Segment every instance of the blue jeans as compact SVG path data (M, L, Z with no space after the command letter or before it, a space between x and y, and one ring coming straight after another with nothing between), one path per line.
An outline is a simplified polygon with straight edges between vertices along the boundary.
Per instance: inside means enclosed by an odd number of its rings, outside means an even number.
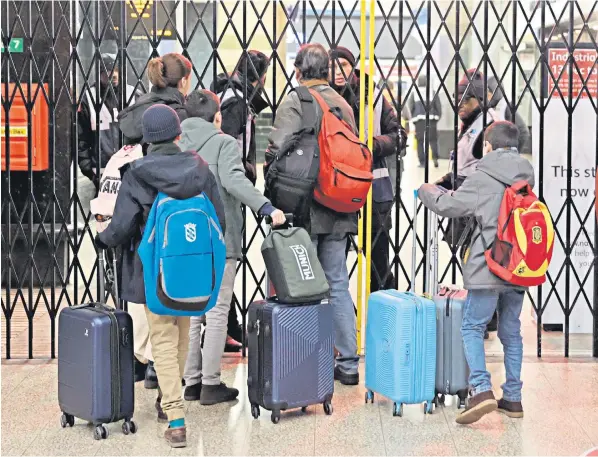
M470 290L465 305L461 329L466 357L470 370L469 384L476 394L492 390L491 379L490 375L486 368L484 342L484 332L496 309L498 316L498 336L503 346L506 375L506 381L502 387L504 400L516 402L521 401L521 372L523 353L520 316L524 298L524 292L513 290L500 292L492 290Z
M312 236L312 242L318 253L318 257L323 269L330 287L330 303L333 308L335 331L335 346L340 355L336 359L336 366L346 374L354 374L358 372L358 366L356 320L354 305L349 290L349 280L345 254L347 243L347 235L328 234Z

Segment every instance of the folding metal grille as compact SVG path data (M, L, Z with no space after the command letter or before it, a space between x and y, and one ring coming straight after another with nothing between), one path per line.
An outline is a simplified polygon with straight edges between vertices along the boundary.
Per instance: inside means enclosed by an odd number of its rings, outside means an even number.
M209 87L219 73L237 71L240 56L252 49L259 49L272 59L263 95L270 108L260 118L258 132L266 132L278 107L295 82L292 60L300 44L317 41L329 48L348 46L359 59L359 15L368 13L359 1L129 1L3 1L1 5L2 31L2 128L6 151L2 159L2 306L4 321L3 357L56 357L56 318L60 308L98 299L98 264L93 239L95 231L88 204L94 193L78 166L78 113L84 99L91 95L96 115L100 112L102 95L97 84L101 72L119 73L120 80L143 92L149 90L146 67L151 58L172 51L181 52L193 62L193 87ZM563 264L551 268L547 284L528 293L537 320L537 356L542 354L543 317L548 306L557 307L563 321L563 355L570 356L570 319L581 307L592 324L593 338L583 347L574 348L598 357L598 234L591 195L580 200L576 173L595 173L598 162L598 142L590 154L591 159L582 170L576 170L581 136L598 136L597 2L581 1L379 1L376 5L375 68L368 71L399 114L410 96L430 106L435 96L443 100L443 149L455 149L459 125L457 87L466 70L474 67L488 78L494 76L502 86L508 113L524 113L531 124L537 174L536 190L543 200L557 178L563 198L548 200L556 229L555 250ZM396 197L388 231L391 248L390 265L395 288L410 288L413 203L407 178L397 155ZM267 230L260 217L246 209L242 259L239 263L234 300L244 322L248 304L265 295L265 274L259 248ZM417 290L422 290L427 278L427 217L420 205L416 256ZM457 246L442 246L448 260L439 266L440 282L457 283L462 278ZM557 127L566 139L564 168L550 168L548 153L549 131ZM580 131L573 122L581 113L594 119L595 129ZM46 105L48 136L39 140L34 135ZM131 102L125 91L113 92L121 108ZM352 281L356 281L356 254L348 254ZM114 68L103 68L102 55L106 53L114 55ZM23 116L21 125L8 119L18 106ZM560 106L562 123L554 127L555 106ZM426 88L416 86L421 74L429 75ZM258 157L264 152L264 137L258 139ZM423 178L428 182L431 170L427 161ZM439 222L442 233L448 230L447 220ZM488 100L479 100L487 117ZM381 234L374 232L371 243L376 244ZM424 151L429 149L429 135L425 136ZM386 282L373 267L371 274ZM425 121L427 133L431 122L428 114ZM17 152L18 137L24 145ZM386 92L391 80L396 86Z

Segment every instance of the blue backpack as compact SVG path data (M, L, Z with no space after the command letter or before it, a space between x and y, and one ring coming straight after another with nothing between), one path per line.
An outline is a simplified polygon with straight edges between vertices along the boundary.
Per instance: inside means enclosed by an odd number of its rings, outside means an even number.
M159 315L188 316L201 316L215 306L222 280L226 259L226 249L224 237L215 209L208 197L203 194L184 200L177 200L163 193L159 193L150 211L138 253L143 265L146 303L150 311Z

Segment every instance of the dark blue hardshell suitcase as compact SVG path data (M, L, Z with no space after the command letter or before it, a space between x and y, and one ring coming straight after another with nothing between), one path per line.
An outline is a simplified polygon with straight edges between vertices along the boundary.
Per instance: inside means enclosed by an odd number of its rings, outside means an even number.
M132 419L134 411L134 372L133 329L131 316L123 310L110 308L103 303L90 303L62 309L59 317L58 342L58 401L62 412L61 423L62 427L73 426L75 417L82 419L95 425L94 438L98 439L107 438L107 429L101 424L114 422L124 419L122 429L124 434L135 433L136 426ZM103 302L105 297L103 274L100 274L100 296ZM100 272L104 273L103 258L100 254Z
M315 404L323 404L325 413L331 415L333 410L331 402L334 390L334 331L332 307L327 301L306 305L291 305L281 304L274 300L254 302L250 305L248 315L248 392L254 419L260 416L260 406L273 412L271 418L274 423L278 423L281 411L296 408L303 408Z

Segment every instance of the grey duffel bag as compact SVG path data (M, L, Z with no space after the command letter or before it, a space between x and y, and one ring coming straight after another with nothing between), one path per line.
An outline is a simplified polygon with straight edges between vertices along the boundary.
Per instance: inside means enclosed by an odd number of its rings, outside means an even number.
M261 249L268 275L276 293L279 302L293 304L308 304L329 298L329 286L325 275L310 237L305 229L298 227L286 227L279 229L274 229L267 235L262 244Z

